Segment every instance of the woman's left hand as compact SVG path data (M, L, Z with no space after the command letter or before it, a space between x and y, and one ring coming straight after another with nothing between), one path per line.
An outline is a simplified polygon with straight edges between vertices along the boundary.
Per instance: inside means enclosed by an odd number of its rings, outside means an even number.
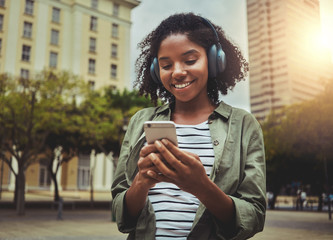
M163 157L170 167L167 166L157 154L153 153L149 155L153 163L160 172L162 174L157 174L152 172L150 176L158 181L170 182L175 184L181 189L194 195L196 195L203 190L205 185L209 179L207 175L203 165L198 156L192 153L186 152L181 150L172 143L166 139L161 140L163 141L155 141L155 145L157 149Z
M152 162L159 171L158 173L152 171L147 174L153 178L160 182L169 182L173 183L183 190L192 194L198 198L206 207L210 211L219 219L224 223L228 224L232 224L235 214L235 208L232 199L221 190L214 182L210 180L206 173L205 169L198 156L192 153L186 152L181 150L169 141L165 139L161 141L157 141L154 143L160 155L154 153L150 153L149 156ZM169 167L162 161L166 161L171 167Z

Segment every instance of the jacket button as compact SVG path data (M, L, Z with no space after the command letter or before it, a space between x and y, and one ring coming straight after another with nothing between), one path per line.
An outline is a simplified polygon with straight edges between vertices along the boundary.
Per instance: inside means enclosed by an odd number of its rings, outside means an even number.
M213 121L210 119L208 120L208 124L212 124Z
M218 140L214 140L213 142L214 146L215 146L219 145L219 141Z

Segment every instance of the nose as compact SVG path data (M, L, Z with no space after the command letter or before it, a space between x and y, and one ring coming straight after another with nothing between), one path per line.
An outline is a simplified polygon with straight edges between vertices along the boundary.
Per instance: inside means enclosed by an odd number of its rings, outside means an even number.
M172 77L177 80L181 80L185 77L186 77L187 72L182 65L183 64L178 63L176 64L174 64L174 68L173 70Z

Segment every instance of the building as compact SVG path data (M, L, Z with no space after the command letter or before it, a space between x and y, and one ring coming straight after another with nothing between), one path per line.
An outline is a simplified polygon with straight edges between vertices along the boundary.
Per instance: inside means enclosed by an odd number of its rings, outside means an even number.
M1 45L0 72L10 73L17 76L28 77L35 72L47 68L68 70L73 73L81 76L93 86L97 88L108 86L119 89L130 88L130 52L128 51L130 44L131 10L140 3L135 0L17 0L13 1L3 0L0 3L0 41Z
M250 83L250 97L251 111L260 121L264 120L271 111L279 110L284 106L310 99L314 97L323 90L325 81L333 76L333 67L330 56L328 51L321 47L319 41L320 27L320 21L319 0L247 0L248 41L249 51Z
M0 0L0 73L7 73L24 78L28 78L34 74L46 68L57 70L67 70L82 77L95 89L106 87L122 90L130 87L130 46L131 10L139 5L140 1L134 0ZM109 190L112 176L112 163L111 159L101 154L96 156L92 155L81 155L63 166L57 176L60 189L68 190L89 189L89 176L94 170L94 190ZM31 165L26 172L27 189L52 189L50 178L45 165L41 162ZM1 160L0 165L1 184L4 189L14 190L15 175L10 173L8 167Z

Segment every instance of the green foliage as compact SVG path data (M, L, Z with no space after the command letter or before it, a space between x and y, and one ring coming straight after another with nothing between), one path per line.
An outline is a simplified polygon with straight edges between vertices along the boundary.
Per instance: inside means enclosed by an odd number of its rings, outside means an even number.
M113 149L114 144L118 145L119 139L118 133L118 129L122 127L123 115L120 109L114 108L110 108L107 99L95 92L91 92L88 96L86 100L80 105L79 111L81 114L80 124L82 125L81 130L81 147L82 151L89 151L93 148L99 152L103 152L106 154L115 149Z
M118 114L112 117L115 121L115 125L113 129L108 131L108 133L118 138L118 140L110 138L111 136L106 137L108 143L112 150L115 156L119 156L120 148L125 132L128 123L130 119L135 113L141 109L154 106L149 98L144 97L139 95L138 90L129 91L125 89L122 93L119 90L105 89L103 97L104 99L104 106L106 110L104 110L106 113L110 111L117 113Z
M140 109L153 106L150 99L142 96L139 96L139 92L137 90L129 91L126 88L122 93L118 90L106 89L105 92L105 96L108 101L111 108L118 108L122 110L124 112L129 112L132 107L136 107Z
M113 152L115 156L119 155L121 143L129 120L135 112L145 107L152 106L150 100L139 96L137 91L129 91L125 90L122 92L105 89L105 93L101 94L90 90L88 84L77 76L65 71L56 72L44 70L30 79L15 78L4 74L0 76L0 155L10 167L11 161L5 157L8 152L18 161L18 172L14 172L20 183L17 187L24 197L24 172L31 163L42 160L47 163L52 177L56 182L56 172L63 161L68 161L79 152L90 153L92 149L107 154ZM61 162L58 158L57 168L54 172L52 168L56 149L61 149L63 155ZM21 211L25 204L20 203ZM39 158L43 154L43 159Z
M0 130L6 138L2 140L1 151L8 151L17 158L18 161L22 161L22 167L27 168L31 162L36 161L36 156L43 151L47 143L48 135L63 132L66 128L70 127L71 119L68 114L73 107L73 101L79 94L83 95L83 81L68 72L60 72L56 73L49 71L44 71L29 79L15 78L4 75L0 77L0 104L1 108L0 117Z
M279 189L281 186L294 180L313 185L321 185L321 190L327 180L325 177L326 173L332 171L333 159L333 81L329 81L325 91L314 99L309 101L287 107L282 111L284 115L271 114L263 125L264 138L267 163L267 182L269 187ZM323 168L328 161L328 169Z
M18 166L17 173L11 168L18 179L16 189L18 196L18 214L24 214L24 198L25 180L24 173L28 166L32 163L39 160L39 155L44 152L49 145L49 136L58 134L64 131L68 125L68 117L67 113L69 108L73 107L72 102L76 98L76 94L81 93L81 86L83 82L68 72L58 72L44 71L29 79L17 78L6 75L0 76L0 131L1 135L0 148L0 152L2 157L9 153L17 160ZM6 163L11 167L11 160L4 158Z

